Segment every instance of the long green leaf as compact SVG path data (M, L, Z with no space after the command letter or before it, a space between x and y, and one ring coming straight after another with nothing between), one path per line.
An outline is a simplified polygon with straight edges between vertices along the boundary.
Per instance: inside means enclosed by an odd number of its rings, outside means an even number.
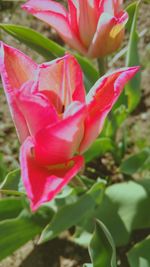
M3 181L0 185L0 189L13 190L14 190L18 191L18 187L20 179L20 171L21 170L17 169L16 170L9 172Z
M149 267L150 265L150 236L144 240L143 241L138 243L129 251L127 255L128 255L128 260L130 264L130 267Z
M78 199L77 201L72 204L66 205L59 209L50 223L45 229L42 234L40 241L44 242L55 237L63 231L69 228L74 225L75 225L87 215L88 215L90 211L92 211L99 201L100 201L102 192L103 192L104 186L105 185L100 182L98 182L85 194Z
M135 9L137 4L137 1L134 1L127 6L126 11L128 14L128 20L125 26L128 32L130 33L131 31L133 19L135 13Z
M92 86L97 80L99 78L99 74L98 72L88 59L79 55L80 54L74 54L74 55L77 59L81 66L84 72L85 76L88 81L90 81L90 85Z
M94 233L90 243L89 250L89 251L93 265L93 267L116 267L116 254L115 245L112 237L110 233L106 227L101 221L97 220L96 221L96 225Z
M132 4L132 10L134 6L134 10L135 9L134 13L134 17L133 17L131 29L129 41L127 54L126 59L126 66L130 67L131 66L139 65L138 43L138 34L136 28L138 11L139 5L139 3L140 2ZM139 103L141 94L140 89L140 87L141 75L139 71L135 76L126 86L126 93L128 97L128 105L129 111L133 111Z
M57 56L61 56L64 55L65 51L65 49L56 43L51 40L50 40L34 30L27 27L9 24L0 24L0 28L21 42L25 44L32 49L39 53L43 56L48 60L53 59Z
M16 218L14 217L18 216L22 209L23 208L22 203L20 198L8 197L10 198L2 198L0 201L0 221L11 218Z
M34 238L36 235L40 234L44 226L48 223L51 218L52 214L52 213L50 209L46 212L41 213L39 212L33 215L31 215L26 212L20 216L14 219L3 220L0 224L0 260L1 260L6 257L12 253L21 246L23 245L28 241Z

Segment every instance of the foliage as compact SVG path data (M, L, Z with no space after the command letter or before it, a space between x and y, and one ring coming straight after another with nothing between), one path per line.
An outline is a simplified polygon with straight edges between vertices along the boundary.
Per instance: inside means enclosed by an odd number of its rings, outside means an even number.
M7 173L7 167L1 154L0 157L0 192L2 196L0 203L0 260L13 253L17 249L28 241L38 236L41 243L51 240L58 236L63 232L74 226L74 234L71 238L74 242L84 246L89 249L89 254L91 259L91 263L85 263L83 267L117 267L122 260L118 252L120 248L130 247L125 256L128 261L130 267L149 267L150 257L149 253L150 239L148 235L142 240L136 241L132 240L134 231L142 231L150 229L150 216L149 212L150 194L150 177L145 176L144 178L135 180L136 175L143 177L146 171L150 171L150 148L146 144L136 153L127 154L128 142L128 129L125 129L126 126L125 121L137 107L141 98L140 82L142 73L138 72L134 78L126 85L125 89L106 120L101 134L84 154L86 165L85 172L78 175L51 201L45 204L33 213L31 212L19 168ZM85 85L87 93L101 75L101 70L107 71L105 64L106 60L100 59L96 65L96 60L92 60L78 53L63 46L32 29L21 25L5 24L0 24L2 39L5 34L9 34L20 42L41 55L48 61L64 56L68 52L76 57L83 71ZM124 64L128 67L139 65L140 62L138 48L139 35L137 29L138 12L140 8L140 1L129 4L126 10L128 12L129 18L126 28L129 36L127 47L123 48L123 56ZM98 166L102 157L104 160L107 155L114 160L117 175L121 175L122 179L122 183L112 183L111 174L105 175L99 172ZM118 57L116 53L111 55L107 58L112 62L114 57ZM88 174L88 168L94 169L93 176ZM104 65L98 68L101 61ZM118 131L121 136L118 142Z

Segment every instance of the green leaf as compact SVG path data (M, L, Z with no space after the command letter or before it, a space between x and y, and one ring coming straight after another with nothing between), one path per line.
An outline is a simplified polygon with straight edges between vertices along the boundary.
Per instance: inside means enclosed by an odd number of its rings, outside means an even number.
M88 59L84 57L79 55L80 54L74 54L74 55L80 64L85 74L86 79L90 82L91 86L96 82L99 77L100 79L98 71L95 68Z
M41 34L30 28L18 25L6 24L0 24L0 28L21 42L25 44L32 49L39 53L43 56L49 60L52 59L56 58L55 57L64 55L65 51L65 49L54 42L45 37Z
M0 260L1 260L6 257L12 253L21 246L25 244L28 241L32 239L37 235L40 234L44 226L48 223L51 218L53 212L49 209L45 209L35 214L29 214L26 212L22 213L22 215L14 219L10 219L0 222L0 235L1 239L0 246Z
M128 45L128 49L126 59L126 66L131 67L129 66L134 66L139 65L138 45L138 35L136 29L137 19L139 4L139 2L133 4L132 9L134 8L134 15L132 20L132 24L131 28L129 41ZM139 71L126 86L125 89L125 91L128 97L128 107L130 112L134 110L138 104L140 100L141 93L140 91L140 87L141 75Z
M148 162L149 164L150 158L150 149L148 148L146 148L142 150L134 155L129 156L127 159L123 160L120 166L120 171L125 174L129 175L133 175L134 173L139 172L145 169L145 168L149 168L150 170L150 165L146 163Z
M136 182L139 183L147 192L149 196L150 194L150 179L149 178L145 179L141 179Z
M116 267L116 253L115 246L114 242L110 233L106 227L101 221L97 220L96 221L96 225L94 233L90 243L89 250L90 255L93 265L93 267Z
M116 130L120 127L127 117L128 116L128 112L126 107L125 105L121 105L119 106L114 110L113 114L114 118L114 121L111 123L115 123L115 126Z
M137 3L137 1L135 1L131 3L127 6L126 11L128 13L128 17L129 17L125 27L126 27L127 31L130 33L131 32L133 19L134 16Z
M68 185L67 186L66 185L64 189L63 187L63 189L55 198L56 200L60 199L64 199L68 197L70 197L68 196L72 194L74 189Z
M144 240L143 241L138 243L128 252L127 257L128 255L128 260L130 264L130 267L150 267L150 236Z
M86 193L79 198L74 203L66 205L59 209L50 223L45 229L42 234L40 241L44 242L55 237L63 231L78 223L81 220L89 214L89 212L93 210L96 205L101 201L102 195L101 195L104 189L104 184L101 183L103 182L98 182Z
M125 104L122 98L119 104L119 101L118 104L114 106L114 107L105 122L103 130L101 135L106 136L110 138L115 140L115 137L118 129L125 120L127 118L128 112Z
M84 155L85 157L86 162L88 162L97 157L99 157L103 155L107 152L109 152L115 150L115 147L112 140L111 139L106 137L102 137L102 138L97 139Z
M119 246L126 245L128 242L132 231L136 229L142 229L150 227L150 215L149 211L150 195L150 190L146 190L150 183L143 183L144 180L142 180L142 183L138 183L130 181L131 182L126 182L109 186L105 191L103 199L96 211L94 216L102 221L108 228L112 235L116 245Z
M18 191L18 187L20 179L20 169L16 169L16 170L9 172L0 186L0 189L13 190L14 190Z
M86 263L82 266L85 267L93 267L93 264L87 263Z
M6 174L6 172L7 168L4 162L2 154L0 154L0 184L2 182Z
M0 28L21 42L25 44L32 49L33 49L37 52L43 56L48 60L55 59L53 58L64 56L64 54L69 51L63 47L59 45L55 42L45 37L41 34L27 27L15 25L7 24L0 24ZM99 76L97 71L94 66L93 66L89 60L77 54L75 54L75 56L79 62L84 72L86 77L86 81L88 81L88 85L92 86L98 78Z
M18 216L21 211L23 207L22 208L22 203L20 198L16 198L12 197L13 198L8 197L10 198L2 198L0 201L0 221L11 218L16 218L14 217Z

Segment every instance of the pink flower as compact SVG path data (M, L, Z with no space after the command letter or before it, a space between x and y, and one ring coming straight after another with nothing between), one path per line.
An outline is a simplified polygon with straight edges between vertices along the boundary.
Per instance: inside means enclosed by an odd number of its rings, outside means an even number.
M55 1L49 0L30 0L21 7L30 13L47 23L54 28L64 41L71 47L78 51L82 54L92 58L103 57L117 50L121 44L124 34L124 27L128 19L128 14L121 7L123 0L68 0L68 11L59 3Z
M68 54L51 62L38 65L25 55L19 51L1 42L0 51L0 70L5 91L13 119L22 145L20 155L21 168L23 181L30 201L32 210L36 210L43 202L49 201L80 171L84 164L84 160L82 155L89 147L102 130L105 118L118 98L124 86L135 74L138 70L138 67L125 68L106 75L99 79L86 96L82 77L82 72L79 65L74 57Z

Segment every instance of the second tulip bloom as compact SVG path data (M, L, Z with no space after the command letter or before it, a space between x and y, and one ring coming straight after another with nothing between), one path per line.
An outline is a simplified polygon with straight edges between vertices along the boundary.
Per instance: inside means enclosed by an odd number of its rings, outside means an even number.
M64 6L59 3L55 1L49 0L30 0L21 7L30 13L47 23L54 28L61 37L69 46L78 51L82 54L90 58L94 58L103 57L117 50L121 44L124 34L124 27L128 19L128 14L122 8L123 0L68 0L68 12Z

